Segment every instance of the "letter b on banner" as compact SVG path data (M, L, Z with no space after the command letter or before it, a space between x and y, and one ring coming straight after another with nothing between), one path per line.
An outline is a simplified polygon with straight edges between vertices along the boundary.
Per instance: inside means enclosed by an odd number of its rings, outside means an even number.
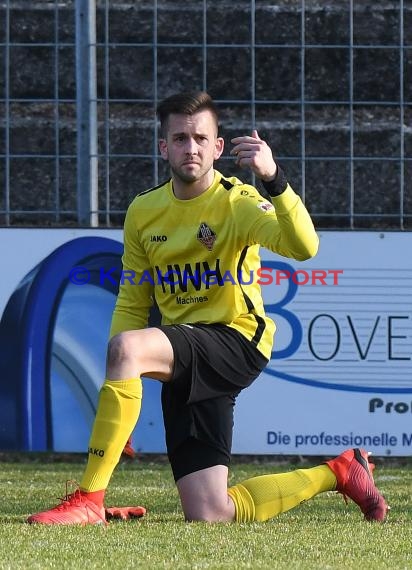
M287 284L287 288L283 297L276 303L265 304L266 313L272 313L281 317L286 320L290 328L291 334L291 338L289 344L284 348L280 350L276 350L276 339L275 342L275 349L272 353L272 359L281 359L288 358L296 352L301 344L303 335L302 326L295 314L285 308L288 304L295 296L299 285L289 278L281 280ZM285 275L292 275L295 271L293 267L286 263L278 261L264 261L262 265L273 268L275 273L278 271ZM275 283L278 281L275 278Z

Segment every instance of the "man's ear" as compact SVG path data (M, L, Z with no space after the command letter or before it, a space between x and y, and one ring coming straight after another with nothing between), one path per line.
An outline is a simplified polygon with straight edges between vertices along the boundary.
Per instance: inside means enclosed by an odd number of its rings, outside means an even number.
M215 160L219 159L223 152L224 148L224 139L221 137L217 137L215 143L215 147L214 160Z
M160 139L159 142L159 149L161 156L164 160L168 160L168 154L167 143L165 139Z

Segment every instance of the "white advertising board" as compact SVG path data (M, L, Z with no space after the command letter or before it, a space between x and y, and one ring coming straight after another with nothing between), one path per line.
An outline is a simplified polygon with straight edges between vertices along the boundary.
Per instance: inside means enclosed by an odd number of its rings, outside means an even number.
M412 260L409 254L411 238L407 233L320 232L320 248L317 257L301 264L262 250L262 268L260 278L266 309L277 325L273 357L267 368L249 389L239 396L236 407L233 452L243 454L333 455L350 446L366 447L376 455L412 455L412 325L411 321L412 275ZM80 237L99 236L121 243L122 231L118 230L35 229L0 229L0 255L3 262L3 272L0 284L0 316L21 281L50 254L62 245ZM72 380L56 394L54 405L52 449L74 451L82 450L92 422L91 413L80 419L82 406L78 406L79 419L72 417L76 412L76 397L67 394L67 390L76 384ZM146 452L165 451L158 392L151 389L150 402L143 401L142 428L135 430L135 447ZM92 370L99 377L92 379L93 393L89 400L95 401L104 366L104 348L98 349L99 362L92 366L87 363L73 365L73 357L67 357L72 370ZM96 335L103 339L109 326L110 311L102 317L104 324L96 319ZM56 342L59 359L68 339L68 330L61 326ZM70 438L59 404L70 410ZM67 305L73 312L80 288L76 286L76 294L68 296ZM78 338L79 356L86 340ZM55 378L64 373L60 365ZM105 292L103 302L110 308ZM92 316L94 310L91 304L88 308ZM90 337L90 329L82 333ZM81 358L88 360L86 351Z
M411 235L406 233L390 233L328 232L322 234L319 252L315 259L297 264L262 251L262 266L271 267L273 282L262 286L266 308L277 324L274 356L266 370L248 391L239 397L236 412L237 426L233 447L240 453L254 452L260 454L334 454L347 447L362 446L379 455L412 455L412 259L410 255ZM285 270L296 271L295 278L284 279Z

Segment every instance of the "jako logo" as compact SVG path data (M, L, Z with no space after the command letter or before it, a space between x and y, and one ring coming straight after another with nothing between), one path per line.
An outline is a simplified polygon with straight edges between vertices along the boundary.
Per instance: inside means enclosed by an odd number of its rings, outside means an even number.
M153 242L164 242L168 240L167 236L163 235L153 235L150 237L150 241Z
M101 457L105 456L104 455L104 450L90 447L88 451L90 455L95 455Z

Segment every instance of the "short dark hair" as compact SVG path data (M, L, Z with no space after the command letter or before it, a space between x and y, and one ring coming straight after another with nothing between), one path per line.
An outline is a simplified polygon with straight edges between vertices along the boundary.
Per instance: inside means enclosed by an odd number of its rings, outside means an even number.
M218 113L217 108L212 98L207 92L201 91L195 91L191 92L183 92L172 95L160 102L157 108L157 115L159 119L162 136L166 135L168 123L168 119L171 114L184 114L191 115L204 110L209 110L215 118L217 129L218 127Z

